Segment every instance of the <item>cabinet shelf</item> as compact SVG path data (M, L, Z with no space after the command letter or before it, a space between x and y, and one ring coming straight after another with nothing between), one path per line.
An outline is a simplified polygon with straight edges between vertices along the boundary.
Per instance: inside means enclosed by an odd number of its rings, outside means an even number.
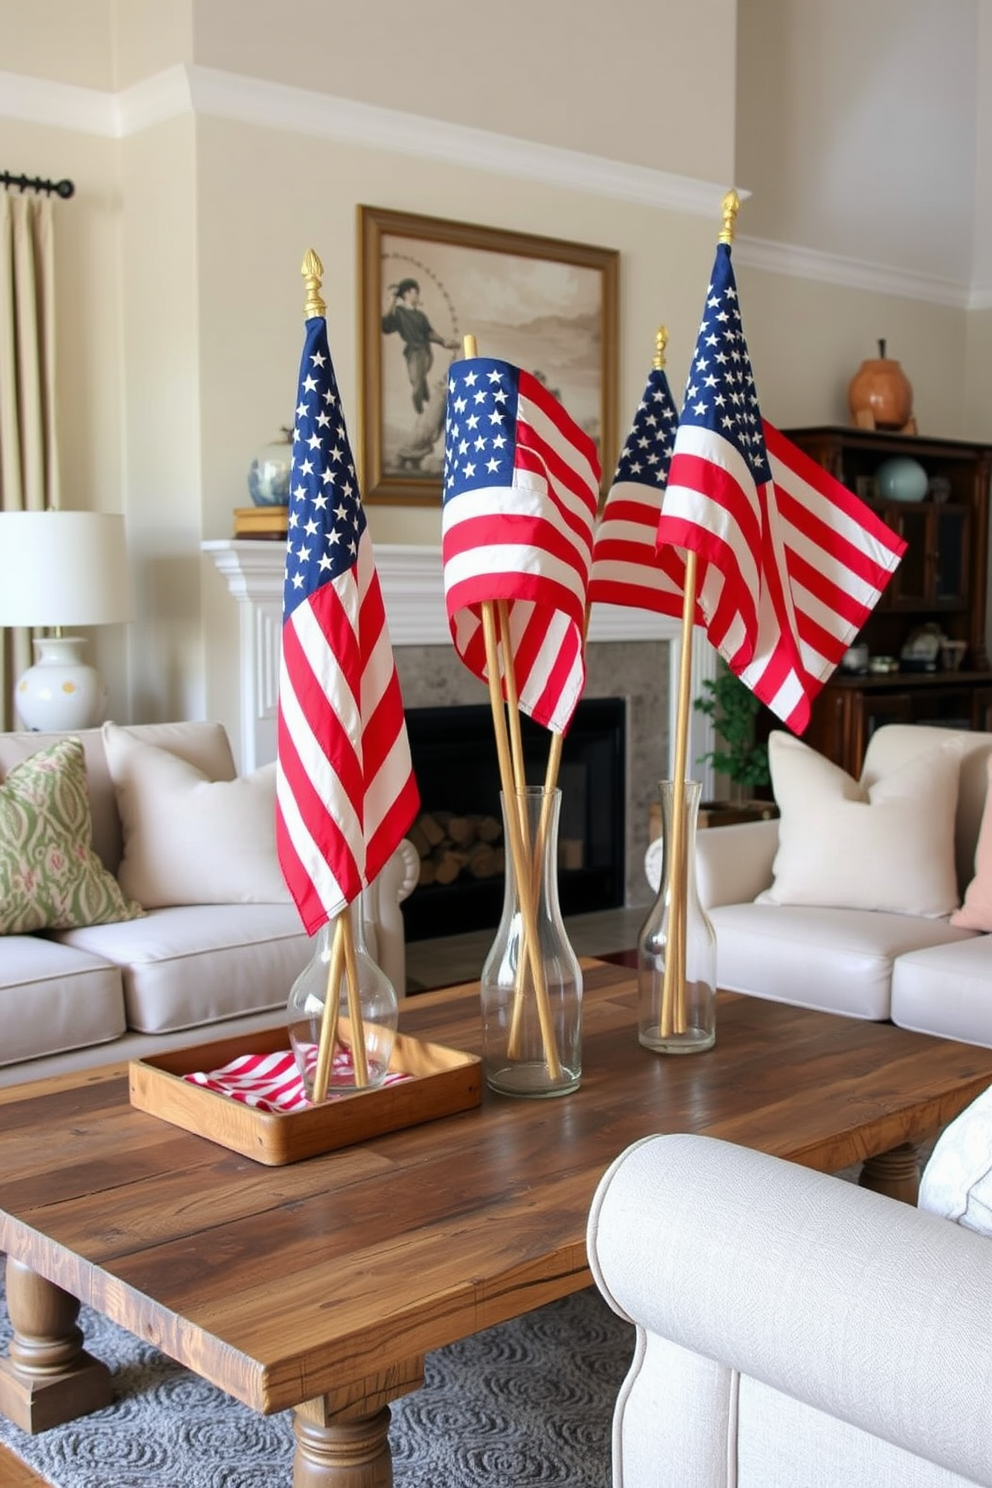
M936 624L947 638L966 644L964 662L958 670L857 675L836 672L814 703L805 741L854 775L859 776L868 739L880 724L897 721L986 728L992 706L992 671L985 639L989 503L992 448L975 443L835 426L818 426L783 430L790 439L862 499L907 542L907 549L883 596L857 638L872 654L898 657L912 634L927 624ZM922 502L881 500L877 477L880 465L895 456L909 456L927 470L928 490Z

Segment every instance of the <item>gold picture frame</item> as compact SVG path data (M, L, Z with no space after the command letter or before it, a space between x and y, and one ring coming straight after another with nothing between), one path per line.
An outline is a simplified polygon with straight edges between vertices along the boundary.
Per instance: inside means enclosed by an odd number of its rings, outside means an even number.
M462 337L476 335L480 355L499 356L540 376L599 447L605 489L612 477L617 448L618 250L361 205L359 209L362 494L367 502L409 505L440 505L444 446L443 425L447 365L462 354Z

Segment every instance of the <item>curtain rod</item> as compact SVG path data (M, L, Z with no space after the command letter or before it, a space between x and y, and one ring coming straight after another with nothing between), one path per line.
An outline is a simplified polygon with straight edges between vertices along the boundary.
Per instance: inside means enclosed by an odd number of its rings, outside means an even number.
M0 183L5 187L15 186L22 191L29 190L50 194L54 193L67 200L74 194L74 183L66 178L58 182L38 177L30 177L24 174L14 174L3 169L0 173Z

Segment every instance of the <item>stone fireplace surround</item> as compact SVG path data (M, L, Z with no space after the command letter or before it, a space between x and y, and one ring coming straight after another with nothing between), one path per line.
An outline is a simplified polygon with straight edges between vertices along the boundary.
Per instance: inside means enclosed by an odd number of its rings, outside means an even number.
M640 610L604 605L593 608L587 652L586 697L625 697L627 704L626 835L626 904L631 907L651 900L643 869L649 809L657 797L657 782L667 774L681 643L681 623ZM413 707L488 703L488 690L461 663L451 642L445 611L440 548L420 546L377 545L376 559L405 706ZM239 603L242 771L251 771L275 757L284 546L281 542L242 539L205 542L203 546ZM693 714L688 753L690 773L703 780L704 796L712 789L712 781L691 763L709 746L703 719ZM712 651L697 631L693 634L692 674L696 688L713 670Z

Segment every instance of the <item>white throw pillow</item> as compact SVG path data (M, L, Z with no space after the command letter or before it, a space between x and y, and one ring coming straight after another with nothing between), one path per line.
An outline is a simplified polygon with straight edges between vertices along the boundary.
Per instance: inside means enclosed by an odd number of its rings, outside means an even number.
M759 896L759 902L886 911L933 918L949 915L959 904L954 855L954 833L960 759L953 739L920 755L866 787L799 740L780 730L769 738L769 762L775 799L780 809L779 844L773 866L774 885Z
M992 1234L992 1087L978 1097L941 1133L921 1178L918 1207L985 1234Z
M275 764L269 765L236 780L213 782L200 770L168 751L141 741L124 729L107 722L102 730L109 771L114 784L123 833L123 855L117 878L124 892L146 908L192 904L289 902L290 897L278 862L275 839Z

